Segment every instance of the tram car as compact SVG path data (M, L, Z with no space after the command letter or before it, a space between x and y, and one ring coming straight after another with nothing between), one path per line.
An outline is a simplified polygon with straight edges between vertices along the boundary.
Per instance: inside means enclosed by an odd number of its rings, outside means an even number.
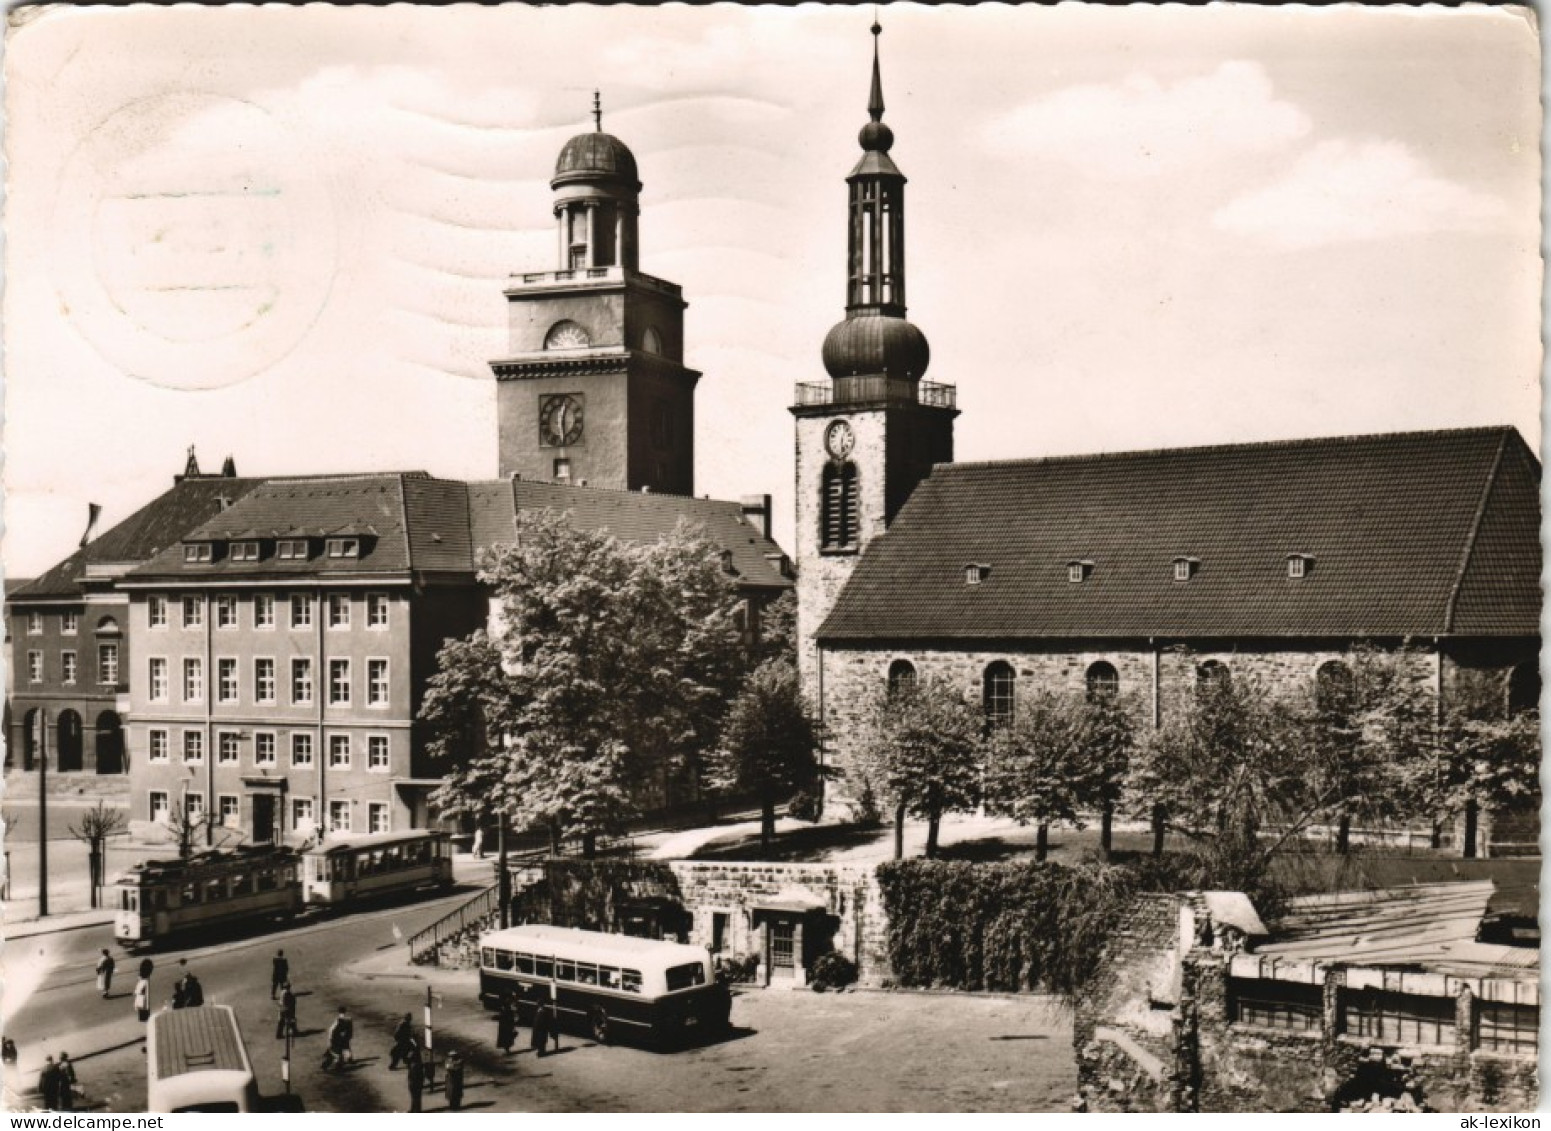
M131 946L149 943L194 930L294 915L302 907L297 854L285 847L256 846L229 852L208 852L184 859L142 861L121 875L115 883L119 897L115 917L115 937L120 944Z
M344 906L354 902L429 887L444 889L452 884L452 846L446 832L422 829L403 832L338 836L306 851L301 857L304 900L307 905Z

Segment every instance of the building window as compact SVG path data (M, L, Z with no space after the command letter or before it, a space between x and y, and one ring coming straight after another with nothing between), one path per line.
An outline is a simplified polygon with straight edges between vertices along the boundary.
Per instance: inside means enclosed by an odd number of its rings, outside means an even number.
M855 464L850 462L840 463L828 462L822 472L821 529L821 544L823 549L838 550L856 549L859 538L857 471Z
M27 635L41 635L44 630L44 618L42 613L36 612L29 612L27 620Z
M1195 574L1200 564L1198 559L1186 557L1176 557L1173 561L1173 579L1177 582L1190 581Z
M328 628L333 629L349 629L351 621L351 600L349 594L334 593L329 595L327 600L328 610Z
M331 558L357 558L359 554L360 540L356 538L331 538L327 540L326 549L327 556Z
M1013 718L1015 698L1015 673L1011 665L1003 661L996 661L986 667L983 677L983 698L985 714L989 722L995 725L1005 724Z
M349 769L351 765L351 740L349 735L336 734L329 736L329 769Z
M61 619L61 633L64 635L78 635L79 613L71 611L62 614Z
M150 628L161 629L167 628L169 622L167 597L159 595L151 595L148 599L148 620Z
M202 817L205 810L203 791L186 791L183 796L186 817L190 823L196 822L198 818Z
M99 684L116 686L119 682L119 647L117 642L99 643L98 650Z
M571 483L571 462L569 458L555 458L553 462L553 480L560 483Z
M154 823L165 824L169 821L170 815L169 795L166 791L158 790L153 790L148 792L148 817Z
M292 629L311 628L313 621L313 604L311 595L304 593L293 593L290 597L290 625Z
M188 764L202 764L204 760L204 753L203 732L198 730L184 730L183 735L183 763Z
M388 662L384 659L367 659L368 697L367 701L369 706L388 706L389 698Z
M275 659L264 657L255 659L255 700L260 703L275 703L277 694Z
M368 770L383 772L389 770L389 741L386 736L374 735L368 737Z
M369 802L368 807L368 832L373 834L390 832L390 812L389 805L384 802Z
M313 687L312 662L310 658L292 658L292 703L296 705L309 705L313 699Z
M160 657L151 657L148 662L148 694L151 702L166 703L170 696L170 684L167 659Z
M259 629L272 629L275 625L275 600L272 594L255 594L253 598L254 616L254 628Z
M276 753L276 735L272 732L256 732L255 737L255 747L254 762L255 766L274 766L277 760Z
M230 544L229 558L234 561L258 561L260 557L260 543L256 541L235 541Z
M218 804L219 822L222 827L229 828L236 828L240 826L240 798L235 795L219 795Z
M350 661L346 659L329 659L329 704L334 705L349 705L351 698Z
M1323 986L1265 979L1236 979L1230 979L1230 992L1232 996L1232 1019L1239 1023L1297 1032L1320 1032L1323 1024Z
M1531 661L1515 667L1509 674L1507 690L1507 712L1510 718L1531 711L1538 711L1541 696L1542 684L1538 661Z
M307 539L282 539L277 542L276 551L276 558L284 560L306 560L308 556Z
M166 763L170 761L170 752L169 733L163 729L153 729L148 732L148 760L153 763Z
M33 683L41 683L44 679L44 657L41 651L34 650L27 653L29 681Z
M1081 583L1086 580L1091 569L1092 563L1084 561L1072 561L1067 564L1067 575L1069 583Z
M1537 1005L1508 1003L1482 999L1479 1006L1478 1046L1480 1050L1518 1055L1533 1055L1538 1049L1539 1010Z
M1370 1039L1374 1043L1392 1045L1454 1045L1456 1037L1456 1000L1452 997L1433 997L1368 988L1347 990L1343 995L1346 1033L1353 1037Z
M349 801L344 799L332 799L329 803L329 827L332 832L349 832L351 828L351 806Z
M1315 674L1315 697L1317 710L1328 719L1339 724L1345 724L1356 710L1356 695L1355 678L1351 668L1341 661L1329 661L1320 665Z
M217 737L217 763L224 765L234 765L240 762L239 746L239 735L233 732L220 732Z
M61 653L63 682L67 685L75 685L78 678L78 668L77 655L75 651L66 650Z
M189 563L210 563L213 558L213 548L210 542L198 542L196 543L186 543L183 548L184 552L184 562Z
M387 595L382 593L367 594L366 602L367 606L367 628L372 629L386 629L389 624L389 600Z
M224 703L236 703L239 698L237 662L236 658L219 658L217 662L218 666L218 701Z
M1286 559L1287 575L1288 579L1303 579L1311 572L1314 560L1311 556L1304 554L1292 554Z
M183 700L190 703L202 701L204 692L202 659L195 657L185 657L183 663Z
M291 735L291 765L295 768L310 768L313 764L313 737L310 733L298 732Z
M222 594L215 597L215 628L220 629L235 629L238 625L236 596L231 594Z
M972 563L964 566L964 584L969 585L978 585L988 580L992 568L987 564Z
M203 599L196 595L186 595L181 598L182 624L185 629L189 629L202 627L204 622L204 610Z
M1085 676L1086 692L1089 702L1109 701L1117 698L1119 690L1119 678L1117 669L1110 663L1105 661L1098 661L1089 666Z
M1197 691L1201 694L1225 691L1231 686L1231 674L1227 666L1216 660L1207 660L1197 667Z
M889 697L894 697L913 693L917 685L917 671L909 660L899 659L892 662L888 670L887 685Z
M314 826L314 818L313 799L309 797L293 797L291 806L292 812L292 826L294 831L311 831Z

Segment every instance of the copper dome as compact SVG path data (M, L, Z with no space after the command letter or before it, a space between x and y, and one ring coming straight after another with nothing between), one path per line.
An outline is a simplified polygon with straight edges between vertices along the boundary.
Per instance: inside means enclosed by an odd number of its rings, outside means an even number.
M575 136L566 143L558 156L552 187L563 183L580 180L615 180L640 188L637 166L634 156L625 144L610 134L596 131Z
M823 364L832 378L883 374L893 378L916 380L924 375L930 361L930 349L925 335L907 319L878 313L863 313L838 323L827 335L822 348Z

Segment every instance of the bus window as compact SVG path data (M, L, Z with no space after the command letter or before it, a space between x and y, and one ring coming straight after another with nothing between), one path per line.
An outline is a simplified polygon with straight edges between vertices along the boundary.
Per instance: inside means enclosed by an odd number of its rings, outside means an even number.
M598 968L593 964L577 962L575 972L576 981L585 985L598 985Z
M549 978L553 976L553 964L551 959L546 957L537 957L535 960L535 973L538 977L545 978Z
M642 992L642 976L639 970L623 969L621 973L621 987L624 991L638 994Z
M492 948L487 947L481 949L481 964L486 967L490 968L495 966L495 957L496 951Z
M535 970L533 955L521 953L517 953L515 957L516 963L516 968L519 973L533 975Z
M555 977L559 980L576 982L576 966L574 961L567 959L556 959L555 968Z
M599 978L598 983L601 987L616 990L620 988L620 971L616 968L601 965L598 969Z
M496 968L505 971L509 971L513 969L514 961L514 956L513 952L505 950L498 950L495 952L496 964Z
M704 967L702 963L692 963L668 968L666 972L666 985L669 992L681 990L696 986L705 984L705 978Z

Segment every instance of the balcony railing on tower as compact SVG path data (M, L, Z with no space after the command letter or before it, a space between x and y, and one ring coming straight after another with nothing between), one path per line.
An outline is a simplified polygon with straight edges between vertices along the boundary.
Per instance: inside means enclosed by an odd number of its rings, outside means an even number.
M798 383L795 390L795 405L803 406L855 404L882 401L898 403L917 403L931 407L956 408L956 387L951 385L873 375L835 378L829 381Z

